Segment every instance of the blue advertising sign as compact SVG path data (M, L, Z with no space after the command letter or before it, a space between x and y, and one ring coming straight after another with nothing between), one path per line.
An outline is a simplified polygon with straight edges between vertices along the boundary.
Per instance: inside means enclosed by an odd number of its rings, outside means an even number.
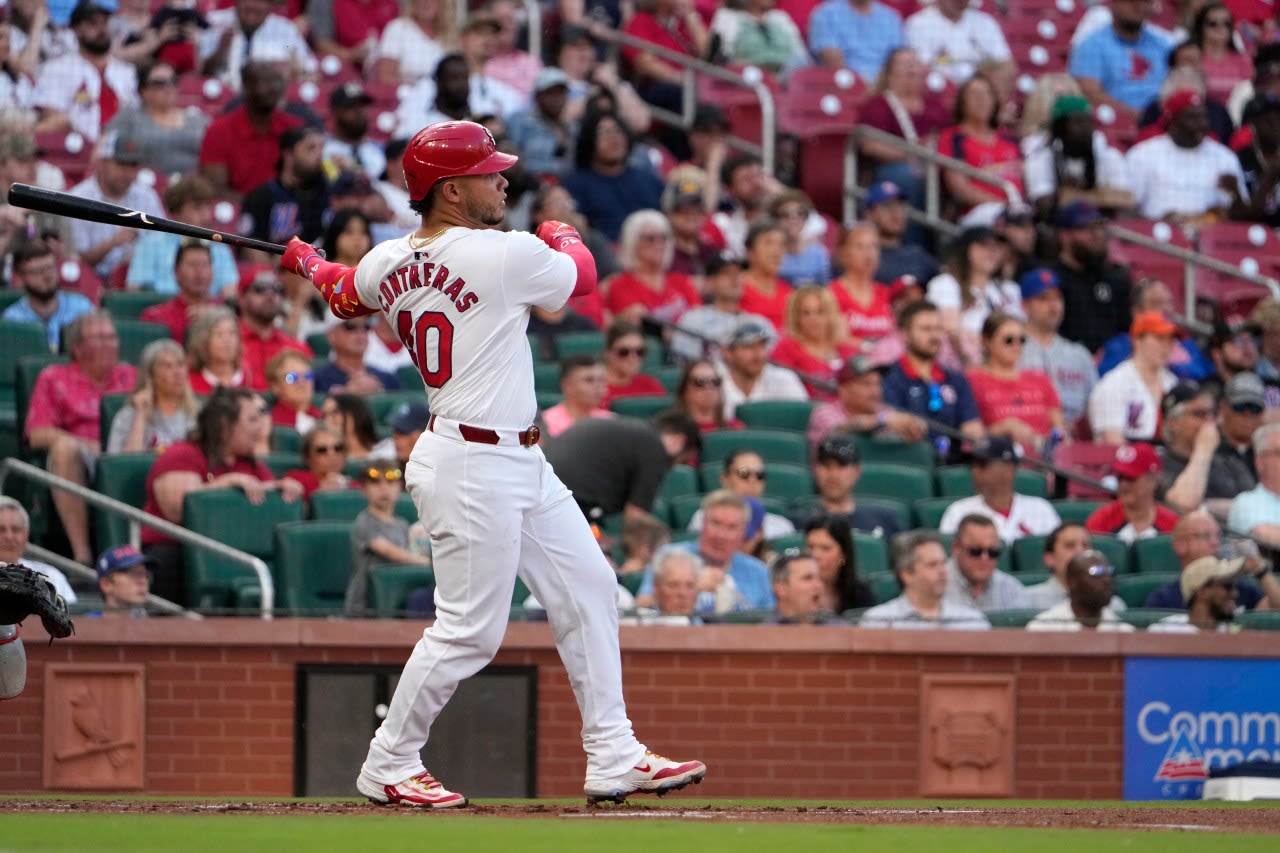
M1128 800L1199 799L1209 769L1252 760L1280 761L1280 660L1239 660L1130 658L1125 667L1124 797Z

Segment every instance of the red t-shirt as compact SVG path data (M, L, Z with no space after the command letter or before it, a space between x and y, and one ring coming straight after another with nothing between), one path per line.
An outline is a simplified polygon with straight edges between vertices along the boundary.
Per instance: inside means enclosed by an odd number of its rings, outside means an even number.
M264 391L268 389L268 383L265 373L266 364L282 350L291 349L298 351L308 359L313 358L313 352L308 345L291 337L278 329L273 329L269 337L264 339L242 322L240 328L243 349L242 367L245 377L245 386L257 391Z
M285 130L302 125L302 120L280 110L273 112L269 126L260 132L251 124L244 106L240 106L230 112L216 118L209 124L202 141L199 154L199 163L220 164L226 167L228 184L233 191L243 194L275 177L276 162L279 158L279 136Z
M177 441L159 453L146 478L146 498L144 511L163 518L154 490L156 480L164 474L183 471L195 473L206 483L225 473L245 473L265 482L271 482L274 478L269 468L262 462L252 457L240 457L230 466L221 465L211 468L207 459L197 446L187 441ZM145 525L141 532L141 541L143 545L174 541L171 538Z
M922 140L948 126L953 119L952 114L942 99L934 93L926 92L922 112L909 114L918 139ZM857 122L906 139L906 135L888 101L882 93L869 98L859 109Z
M192 306L176 295L173 299L149 307L143 310L139 316L140 320L164 325L169 329L170 335L177 342L185 345L186 334L194 318L191 312ZM224 306L225 302L210 297L205 303L210 306Z
M1091 533L1115 535L1130 524L1118 499L1098 508L1086 519L1085 526ZM1171 510L1157 505L1154 527L1159 534L1170 534L1180 517Z
M834 386L836 373L843 361L860 351L856 346L849 344L837 344L836 349L837 356L828 362L813 355L806 350L794 339L784 336L778 342L770 354L770 361L805 375L827 380ZM833 391L820 388L812 385L802 376L807 391L811 399L822 401L835 400L835 395Z
M762 316L770 321L776 329L781 329L783 325L787 300L793 289L785 280L778 279L774 296L766 296L749 284L745 284L740 302L740 311L744 313L752 313Z
M194 393L199 396L206 396L212 393L216 387L247 387L244 370L240 370L233 376L233 381L223 386L216 385L202 371L190 371L188 375L190 384Z
M641 373L635 376L629 383L623 386L607 385L605 394L601 404L601 408L608 408L611 401L618 398L633 396L656 395L664 395L668 393L663 385L655 378L649 375Z
M894 331L894 322L889 297L889 288L877 284L873 286L871 303L864 305L857 302L854 297L838 279L830 283L829 287L842 314L847 317L849 332L852 337L867 341L877 341Z
M676 19L672 27L665 26L651 12L636 11L623 29L626 34L678 53L693 57L699 56L696 45L683 19ZM633 65L641 51L637 48L623 45L622 54L628 65ZM665 60L659 59L665 65L679 71L679 67Z
M610 279L606 291L605 304L611 314L618 315L634 304L643 305L646 314L658 319L675 322L688 310L701 304L702 300L692 282L687 276L679 273L667 273L662 289L657 292L629 272L621 272Z
M1015 381L998 379L983 369L972 369L966 375L974 395L982 422L988 426L1012 417L1027 424L1039 435L1048 436L1052 429L1048 414L1051 409L1061 409L1060 398L1046 373L1034 370L1023 370Z
M277 401L270 412L273 425L287 427L298 431L298 422L299 412L286 406L282 401ZM304 413L315 420L321 420L323 415L315 406L309 404Z
M1023 189L1023 162L1021 152L1017 143L997 134L989 141L983 141L965 133L956 125L942 131L938 137L937 148L939 153L961 160L996 177L1009 181L1021 193ZM975 187L995 201L1007 201L1005 193L997 186L971 179Z
M354 47L372 36L376 41L388 23L400 14L400 4L395 0L332 0L332 15L334 27L334 38L337 44L343 47Z

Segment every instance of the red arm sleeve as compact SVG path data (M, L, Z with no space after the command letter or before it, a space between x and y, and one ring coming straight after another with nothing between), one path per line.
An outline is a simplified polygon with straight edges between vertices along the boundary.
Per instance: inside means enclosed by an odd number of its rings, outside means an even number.
M354 280L355 270L350 267L330 261L321 261L312 268L311 281L328 303L331 311L334 315L343 319L348 319L377 313L379 309L362 304L356 294Z

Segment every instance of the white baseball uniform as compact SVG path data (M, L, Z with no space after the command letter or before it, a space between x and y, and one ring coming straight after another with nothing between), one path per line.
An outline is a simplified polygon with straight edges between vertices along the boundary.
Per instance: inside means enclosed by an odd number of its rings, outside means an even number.
M545 608L581 711L589 778L617 778L638 764L645 750L634 735L623 701L614 576L578 507L537 446L523 446L519 437L536 416L532 354L525 333L532 305L555 311L567 302L578 276L574 261L528 233L452 227L427 242L410 236L379 244L358 264L354 285L361 304L378 307L409 348L425 380L432 423L419 440L406 466L406 486L431 538L436 587L436 623L425 631L405 666L387 716L374 736L362 772L376 782L392 785L424 771L420 755L434 721L461 680L476 673L492 659L504 637L517 573Z

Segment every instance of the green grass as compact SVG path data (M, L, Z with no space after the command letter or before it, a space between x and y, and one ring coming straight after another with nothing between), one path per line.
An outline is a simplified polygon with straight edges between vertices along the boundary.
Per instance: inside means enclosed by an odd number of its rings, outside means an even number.
M1211 838L1197 832L950 828L946 827L738 823L703 821L550 818L516 819L397 812L371 816L145 815L5 814L0 817L0 851L219 851L343 851L420 850L442 853L450 851L519 851L523 853L563 853L567 851L606 851L610 853L696 851L700 853L744 853L755 850L847 853L881 851L944 853L1037 853L1041 851L1155 853L1229 853L1276 850L1275 837L1214 834Z

